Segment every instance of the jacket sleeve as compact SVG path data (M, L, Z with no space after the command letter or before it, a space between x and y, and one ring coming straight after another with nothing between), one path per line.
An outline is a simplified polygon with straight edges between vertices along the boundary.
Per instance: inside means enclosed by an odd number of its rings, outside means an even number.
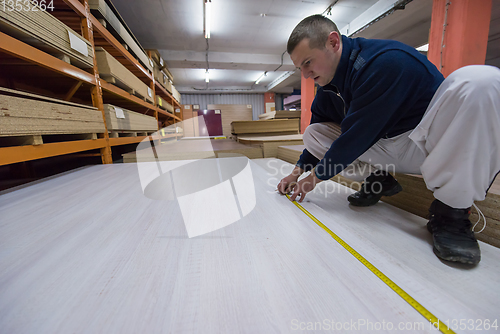
M407 53L399 50L390 50L376 57L359 69L353 78L351 87L352 99L346 118L341 122L342 134L334 142L323 158L317 163L315 171L317 178L325 180L331 178L340 172L366 151L389 131L415 104L419 97L428 77L428 72L424 65Z
M331 122L331 120L325 119L319 116L319 110L321 102L326 98L325 93L320 89L317 94L315 98L311 107L311 114L312 112L310 124L318 123L323 122ZM317 164L321 160L314 156L305 148L299 159L295 165L299 167L306 171L306 172L312 170Z

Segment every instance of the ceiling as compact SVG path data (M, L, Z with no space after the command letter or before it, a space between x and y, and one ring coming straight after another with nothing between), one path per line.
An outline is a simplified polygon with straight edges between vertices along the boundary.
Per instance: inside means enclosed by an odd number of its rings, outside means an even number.
M228 93L263 92L271 90L277 93L291 93L293 89L300 89L300 72L296 71L286 51L286 43L293 28L304 18L313 14L325 14L336 23L342 33L352 37L383 38L395 39L415 47L427 43L431 20L432 0L244 0L212 0L212 18L211 39L205 40L204 35L204 0L112 0L115 6L144 49L158 49L174 77L174 84L181 93ZM496 66L500 66L500 0L494 0L487 62ZM384 16L391 8L405 2L404 8ZM205 72L208 64L211 82L205 84ZM258 85L254 83L264 72L268 72Z

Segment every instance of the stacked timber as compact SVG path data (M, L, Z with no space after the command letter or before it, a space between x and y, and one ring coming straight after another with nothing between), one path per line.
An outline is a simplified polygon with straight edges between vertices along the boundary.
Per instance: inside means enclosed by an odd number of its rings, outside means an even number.
M24 42L59 58L71 64L84 69L93 67L93 56L91 44L79 34L67 26L45 10L41 10L37 1L23 1L23 10L12 10L6 9L0 11L0 30ZM26 8L30 8L32 10L24 10Z
M279 120L270 120L248 121L233 121L231 124L231 133L239 136L258 135L282 135L297 134L299 133L300 121L299 119L281 119Z
M260 120L273 119L280 119L301 118L301 112L300 110L296 111L283 110L279 110L277 111L273 111L264 113L258 116Z
M37 136L53 134L89 134L104 133L105 129L102 117L102 113L96 108L89 106L64 101L33 94L22 92L4 88L0 88L0 105L2 106L0 110L0 137L13 136Z
M105 1L106 0L89 0L88 3L92 13L97 19L104 19L107 23L106 28L112 32L111 27L116 33L113 35L124 42L131 53L135 55L146 69L153 71L153 67L142 47L137 43L135 37L131 34L130 30L126 28Z
M173 106L158 95L157 96L157 105L162 109L168 111L172 113L174 112L174 108Z
M252 105L226 104L210 104L206 106L208 110L221 110L221 117L223 132L223 136L230 137L231 135L231 123L237 121L250 121L253 119L252 112Z
M97 47L96 50L96 59L100 77L101 77L108 82L117 86L133 94L145 99L146 101L153 102L153 95L152 90L117 60L101 47Z
M278 155L278 147L285 145L303 145L303 140L301 134L296 134L292 135L269 136L257 137L242 137L238 136L238 142L247 145L255 146L261 148L263 152L264 158L276 158Z
M136 112L121 108L115 106L110 104L105 104L104 107L105 114L107 127L109 131L137 131L141 132L145 131L152 132L157 131L158 127L157 122L155 117L150 116L141 114Z

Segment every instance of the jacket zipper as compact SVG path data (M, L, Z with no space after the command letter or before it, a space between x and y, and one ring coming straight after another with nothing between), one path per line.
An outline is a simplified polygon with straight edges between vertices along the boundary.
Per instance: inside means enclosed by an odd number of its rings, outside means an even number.
M332 90L323 90L326 91L331 92L337 95L341 100L343 104L343 109L344 117L346 117L345 101L339 92L336 92ZM338 89L335 85L334 87L338 90Z

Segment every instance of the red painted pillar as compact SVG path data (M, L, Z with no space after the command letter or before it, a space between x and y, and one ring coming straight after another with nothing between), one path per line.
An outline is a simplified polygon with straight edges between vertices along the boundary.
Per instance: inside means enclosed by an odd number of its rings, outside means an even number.
M429 39L429 50L427 55L430 61L437 66L442 73L446 77L455 70L464 66L476 64L484 64L486 56L489 29L491 17L492 0L434 0L433 3L431 27Z
M265 94L264 92L265 105L264 105L266 114L267 113L273 111L275 111L275 93L271 92L266 92Z
M301 75L301 133L305 133L304 132L306 128L310 123L311 117L311 108L315 95L315 86L314 79L312 78L305 79L303 75Z

